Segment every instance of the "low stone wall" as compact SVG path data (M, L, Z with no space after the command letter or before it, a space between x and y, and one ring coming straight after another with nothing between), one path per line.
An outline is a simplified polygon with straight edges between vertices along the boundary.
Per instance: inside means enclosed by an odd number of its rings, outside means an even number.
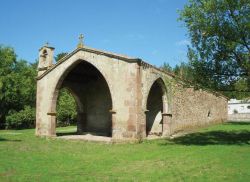
M229 114L228 117L228 121L250 121L250 113L239 113L235 114Z
M176 133L183 131L202 127L207 126L212 124L221 123L227 120L227 100L225 97L219 96L201 89L187 88L179 88L174 95L172 112L173 116L171 124L171 134Z

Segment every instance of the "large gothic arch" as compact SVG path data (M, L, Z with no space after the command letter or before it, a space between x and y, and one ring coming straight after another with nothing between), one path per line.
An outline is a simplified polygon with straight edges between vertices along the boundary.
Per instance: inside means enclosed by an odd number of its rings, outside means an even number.
M112 116L113 101L112 96L112 81L107 73L108 69L103 69L105 62L97 61L95 57L86 55L79 51L76 51L75 54L68 55L67 59L63 59L46 71L39 75L38 79L39 79L37 87L37 97L44 97L45 101L46 107L42 106L40 107L46 108L47 111L41 116L38 115L41 114L37 112L37 121L42 116L44 121L47 117L47 129L43 135L56 136L56 108L59 91L62 87L66 87L71 93L76 101L77 105L77 113L78 127L77 129L78 133L87 132L94 132L95 134L107 136L112 136L112 121L115 117ZM109 99L105 112L107 113L105 117L108 115L108 128L106 132L98 131L98 127L93 127L90 129L91 126L86 126L90 128L86 132L83 128L85 124L78 122L83 120L87 117L91 118L86 112L84 108L85 103L83 103L84 98L83 94L79 92L83 92L82 88L78 89L77 87L84 87L84 83L79 83L78 85L70 83L65 84L65 80L70 76L75 69L79 68L79 64L82 67L88 66L87 67L84 72L89 69L95 72L93 76L97 76L97 79L101 80L102 87L98 89L92 90L93 94L97 94L97 91L101 92L104 86L106 88L105 93L107 93L104 99L107 98ZM46 92L43 91L44 88L40 88L40 85L48 85L49 81L49 87L46 87ZM82 75L82 77L76 81L86 80L86 75ZM39 136L39 129L40 123L37 123L36 131ZM94 120L96 113L95 113L90 120ZM100 83L93 85L97 88ZM40 103L37 102L37 107L39 108ZM90 96L84 96L88 98ZM85 86L85 88L89 86ZM98 111L91 111L96 112Z

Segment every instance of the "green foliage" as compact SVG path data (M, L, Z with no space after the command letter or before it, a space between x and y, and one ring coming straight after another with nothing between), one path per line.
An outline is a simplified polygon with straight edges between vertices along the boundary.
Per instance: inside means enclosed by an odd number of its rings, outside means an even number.
M36 69L31 65L26 62L27 61L22 60L16 61L16 55L13 49L9 47L0 46L0 128L3 128L5 124L5 119L10 110L19 111L23 109L26 104L34 108L35 104L35 97L36 83L35 78L36 74Z
M9 79L11 73L16 62L16 56L13 49L9 47L4 47L0 46L0 127L3 126L5 117L5 115L8 111L8 103L5 102L6 98L6 85L8 84L6 80Z
M192 69L189 63L181 62L181 64L180 65L176 65L174 69L173 70L175 74L182 78L186 80L193 81L193 74Z
M190 62L190 64L194 71L194 82L206 87L217 90L232 90L239 79L246 79L248 91L250 92L250 30L249 22L250 18L250 0L189 0L189 2L180 13L180 20L183 21L188 30L189 36L191 39L192 47L189 47L188 55Z
M18 112L14 111L10 111L7 117L6 118L6 129L18 129L29 128L33 128L35 125L35 109L34 107L26 106L25 105L24 109Z
M73 97L67 89L61 89L59 93L59 97L57 103L57 126L66 126L71 124L75 124L76 122L77 113L76 110L76 105L75 101Z
M248 86L247 79L240 79L233 85L235 86L235 90L242 91L247 91L248 90Z
M173 72L173 68L169 65L169 63L164 62L162 66L160 66L160 68L168 72Z
M37 60L34 64L29 64L24 60L17 60L16 55L13 48L0 46L0 128L17 128L17 129L29 127L34 127L34 122L35 118L34 111L36 96L36 90ZM63 89L62 90L59 97L58 104L58 125L66 125L70 124L75 123L76 119L76 105L74 100L71 94L67 90ZM68 53L60 53L55 57L56 61L57 61L66 55Z
M69 53L64 52L57 54L55 57L55 61L57 62L68 54Z
M174 73L176 75L181 78L185 80L192 81L193 81L193 72L192 68L189 63L181 62L181 64L180 65L176 65L173 69L168 63L164 63L160 68L166 71Z

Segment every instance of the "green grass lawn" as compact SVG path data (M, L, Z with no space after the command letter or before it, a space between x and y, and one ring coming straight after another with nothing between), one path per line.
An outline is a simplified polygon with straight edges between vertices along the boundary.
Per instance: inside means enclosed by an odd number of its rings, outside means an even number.
M213 126L179 138L171 140L164 139L151 141L147 141L137 144L107 144L79 141L72 141L49 139L34 137L34 129L24 130L5 130L0 131L0 181L68 181L172 181L250 181L250 123L228 123L220 125ZM70 132L74 131L73 127L59 128L66 133L67 129Z

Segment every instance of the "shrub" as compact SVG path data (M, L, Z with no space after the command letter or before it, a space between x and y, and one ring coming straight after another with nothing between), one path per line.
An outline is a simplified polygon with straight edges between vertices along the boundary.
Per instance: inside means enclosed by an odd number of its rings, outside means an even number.
M33 128L35 125L35 108L31 108L30 106L26 106L23 110L19 111L20 112L13 111L8 114L6 118L6 129L16 129Z

